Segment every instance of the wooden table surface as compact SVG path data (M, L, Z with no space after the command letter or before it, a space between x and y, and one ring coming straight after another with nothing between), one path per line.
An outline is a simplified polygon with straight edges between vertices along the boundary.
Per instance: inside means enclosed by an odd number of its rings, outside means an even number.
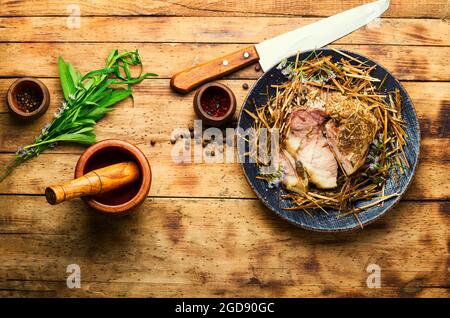
M412 99L420 121L422 140L420 162L412 184L401 203L385 217L362 230L337 235L316 233L295 228L277 217L260 203L248 185L238 164L175 164L171 158L170 136L173 129L193 124L192 95L180 96L169 90L169 79L172 74L187 67L369 1L359 0L289 1L257 0L98 1L80 2L81 25L79 29L68 29L67 22L74 0L22 1L0 0L0 162L4 163L11 158L17 146L30 143L43 125L49 121L62 99L57 70L57 58L60 54L83 72L101 68L110 49L139 49L146 70L158 73L159 77L135 86L134 103L128 98L96 126L97 139L118 138L133 142L144 151L152 166L154 177L149 197L136 213L122 218L109 218L93 213L79 199L53 207L47 204L43 195L45 185L72 178L75 163L85 147L66 144L43 154L17 169L0 186L0 296L74 297L137 296L167 297L182 296L272 296L276 297L331 296L449 296L449 192L450 52L449 0L394 0L383 18L335 42L332 46L352 50L372 58L388 68L402 81ZM15 79L24 76L38 76L51 91L51 106L46 115L33 123L24 125L12 119L5 102L6 90ZM243 83L253 84L261 74L252 66L221 80L235 91L239 107L247 92L242 87ZM66 285L68 264L78 264L81 269L81 289L69 289ZM366 284L369 264L378 264L381 270L381 288L369 289Z

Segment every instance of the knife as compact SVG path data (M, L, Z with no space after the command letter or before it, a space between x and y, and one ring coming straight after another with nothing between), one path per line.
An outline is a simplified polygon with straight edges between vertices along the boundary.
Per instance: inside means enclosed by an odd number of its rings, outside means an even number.
M224 76L255 62L259 61L261 68L265 72L277 64L282 60L299 52L318 48L322 47L340 38L365 25L382 14L389 6L389 0L380 0L357 7L294 30L264 41L256 45L252 45L227 55L190 68L173 75L170 82L171 87L176 91L185 94L202 84Z

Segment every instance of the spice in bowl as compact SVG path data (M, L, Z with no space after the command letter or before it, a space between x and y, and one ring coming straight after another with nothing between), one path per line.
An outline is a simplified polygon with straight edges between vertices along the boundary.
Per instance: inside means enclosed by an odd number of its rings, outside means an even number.
M236 100L232 91L226 86L220 83L209 83L199 88L194 98L194 109L198 117L206 124L214 126L221 126L228 122L233 116L236 109Z
M224 94L222 89L212 86L210 89L206 90L202 96L200 101L202 109L210 116L215 117L223 117L228 111L230 107L230 98L228 94Z
M9 89L7 95L7 101L10 111L17 117L23 119L35 119L43 115L47 111L50 101L50 96L47 87L40 81L34 78L22 78L14 82Z
M42 101L42 94L32 88L20 92L15 96L17 103L18 108L22 111L26 113L29 113L37 109Z

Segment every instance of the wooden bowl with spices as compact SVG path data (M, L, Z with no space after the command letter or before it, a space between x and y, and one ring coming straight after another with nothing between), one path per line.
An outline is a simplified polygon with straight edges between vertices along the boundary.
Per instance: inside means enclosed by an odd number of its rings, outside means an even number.
M151 186L152 176L150 165L146 157L140 149L133 145L125 141L114 139L107 139L90 146L80 157L75 168L75 178L79 178L91 171L118 163L131 161L137 164L140 177L136 182L121 188L92 196L82 197L87 205L104 214L113 215L120 215L127 214L133 209L140 205L146 198Z
M10 110L17 118L25 120L33 120L42 116L48 109L50 102L50 95L47 87L39 80L34 78L27 77L16 80L10 87L7 93L7 103Z
M223 126L232 119L236 109L236 99L234 94L228 86L217 82L213 82L201 86L197 91L194 97L194 110L197 115L205 124L213 126Z

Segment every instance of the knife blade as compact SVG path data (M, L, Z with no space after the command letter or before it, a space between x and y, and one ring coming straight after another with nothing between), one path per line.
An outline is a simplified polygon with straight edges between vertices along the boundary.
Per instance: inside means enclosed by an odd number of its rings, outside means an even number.
M255 62L259 61L261 67L264 72L276 65L282 60L299 52L318 48L322 47L340 38L365 25L385 12L389 6L389 0L381 0L359 6L300 28L293 30L262 42L242 49L227 55L193 67L178 73L172 76L170 84L175 91L185 94L202 84L227 75L244 67Z

